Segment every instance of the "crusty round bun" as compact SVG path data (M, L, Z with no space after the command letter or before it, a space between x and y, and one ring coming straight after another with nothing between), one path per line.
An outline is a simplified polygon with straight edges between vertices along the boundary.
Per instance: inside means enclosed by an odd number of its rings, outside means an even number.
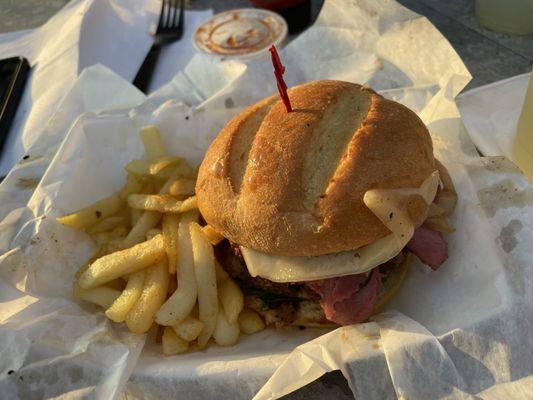
M264 309L262 300L255 296L247 295L245 300L246 306L253 309L260 314L267 325L273 325L280 326L289 325L311 327L334 327L338 325L326 319L324 312L318 301L306 300L301 300L294 319L288 324L284 321L283 314L279 309ZM396 293L401 287L406 277L410 265L412 261L412 254L407 251L403 253L401 261L395 268L388 272L387 277L383 283L383 287L377 302L373 308L372 315L379 313L384 307L388 301L392 299Z
M287 113L277 94L248 107L223 128L208 150L199 170L196 191L199 208L205 220L231 241L247 247L268 253L292 256L312 256L351 250L364 246L391 233L363 203L363 195L369 189L380 188L418 187L436 168L431 139L426 127L416 114L401 104L384 98L368 88L348 82L326 80L311 82L291 88L289 94L294 112Z

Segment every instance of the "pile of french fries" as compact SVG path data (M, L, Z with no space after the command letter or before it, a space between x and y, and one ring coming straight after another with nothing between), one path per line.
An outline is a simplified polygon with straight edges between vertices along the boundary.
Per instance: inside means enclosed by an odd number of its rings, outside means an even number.
M146 159L133 161L126 165L127 181L123 189L85 208L56 219L63 225L84 230L94 239L99 249L92 259L77 272L74 284L74 294L76 298L96 304L105 309L106 316L112 321L125 324L132 333L145 333L155 326L162 332L162 347L164 355L174 355L187 351L193 342L198 349L206 348L212 337L218 345L230 346L236 343L241 332L249 335L264 329L265 325L260 316L250 309L245 309L242 291L215 260L213 246L224 238L210 226L199 226L199 215L194 194L196 171L182 158L169 156L156 126L148 126L141 129L140 135L145 148Z

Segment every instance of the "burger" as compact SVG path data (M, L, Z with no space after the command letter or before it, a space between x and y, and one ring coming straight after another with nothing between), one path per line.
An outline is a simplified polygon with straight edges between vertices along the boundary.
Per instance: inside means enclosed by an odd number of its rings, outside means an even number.
M268 324L308 326L345 325L365 321L385 304L401 286L413 255L435 271L448 258L447 243L442 235L454 231L448 220L455 207L457 196L448 172L434 156L431 137L426 127L416 114L404 106L383 97L367 87L342 81L324 80L306 83L292 88L288 93L294 111L288 113L277 95L266 98L242 111L224 127L209 148L199 170L196 193L199 209L204 221L226 238L214 248L218 262L243 290L246 305L261 314Z

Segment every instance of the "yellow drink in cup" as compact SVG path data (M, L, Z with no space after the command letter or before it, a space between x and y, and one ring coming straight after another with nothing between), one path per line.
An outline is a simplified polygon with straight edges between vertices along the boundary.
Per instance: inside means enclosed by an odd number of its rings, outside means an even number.
M517 165L532 182L533 180L533 72L531 73L525 99L519 120L513 149L513 160Z

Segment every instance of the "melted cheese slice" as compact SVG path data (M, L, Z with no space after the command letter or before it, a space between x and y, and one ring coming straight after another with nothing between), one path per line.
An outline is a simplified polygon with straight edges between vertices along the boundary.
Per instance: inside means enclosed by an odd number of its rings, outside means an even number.
M408 214L406 207L407 199L413 195L420 195L428 205L432 202L436 194L439 183L438 171L434 171L418 188L384 189L369 190L365 194L363 200L366 205L392 233L368 245L353 251L349 251L312 257L300 257L272 255L241 246L242 253L251 276L258 276L276 282L291 282L308 281L362 273L366 272L396 256L405 246L413 235L415 227Z

